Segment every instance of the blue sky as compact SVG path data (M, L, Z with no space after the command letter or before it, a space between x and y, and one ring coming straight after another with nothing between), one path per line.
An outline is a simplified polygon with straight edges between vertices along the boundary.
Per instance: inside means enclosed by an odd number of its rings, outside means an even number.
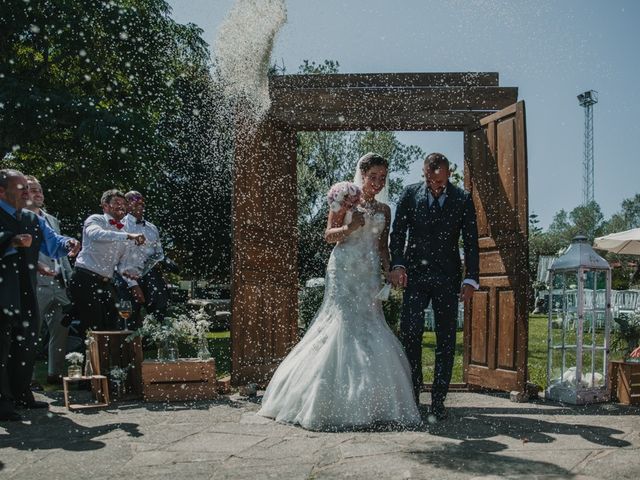
M607 218L619 209L621 201L640 192L640 155L636 146L640 135L639 106L640 54L636 51L640 42L640 2L633 0L344 0L288 0L288 21L277 37L272 58L293 74L304 60L337 59L342 73L394 72L499 71L501 86L519 86L519 98L526 100L529 170L530 211L539 214L543 226L547 226L560 208L570 210L582 202L583 112L577 101L577 94L590 89L598 90L600 102L594 107L595 166L595 197ZM234 3L230 0L169 0L173 8L173 17L180 23L192 22L203 28L205 40L213 45L217 29ZM461 133L400 133L401 141L419 145L426 151L440 151L461 165L463 150ZM419 181L419 164L406 181Z

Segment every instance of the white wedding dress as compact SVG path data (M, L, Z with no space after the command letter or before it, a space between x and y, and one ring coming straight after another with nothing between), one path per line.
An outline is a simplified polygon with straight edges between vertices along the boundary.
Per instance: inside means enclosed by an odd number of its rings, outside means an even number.
M264 395L261 408L258 414L282 422L297 424L307 429L335 431L373 427L382 424L404 427L414 426L420 424L420 416L414 400L409 365L402 346L384 320L381 302L375 298L381 287L380 262L377 246L378 233L384 228L384 215L379 213L365 216L365 224L335 246L328 262L326 274L324 300L307 333L278 367Z

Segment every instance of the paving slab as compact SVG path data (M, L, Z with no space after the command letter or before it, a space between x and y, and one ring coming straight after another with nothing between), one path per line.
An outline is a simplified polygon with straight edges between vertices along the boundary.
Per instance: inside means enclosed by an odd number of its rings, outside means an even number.
M161 404L122 402L101 410L69 412L63 407L60 395L55 392L38 398L50 402L50 411L24 411L25 421L18 423L0 422L0 479L102 479L122 477L129 480L177 477L184 479L331 479L335 478L444 479L565 479L586 480L598 478L640 479L640 408L611 404L576 407L538 400L527 403L512 403L507 395L455 392L448 397L449 419L406 431L388 431L384 429L331 433L307 431L296 426L280 424L256 415L260 399L230 395L214 401ZM423 405L429 402L429 394L422 394ZM425 405L421 409L426 419Z

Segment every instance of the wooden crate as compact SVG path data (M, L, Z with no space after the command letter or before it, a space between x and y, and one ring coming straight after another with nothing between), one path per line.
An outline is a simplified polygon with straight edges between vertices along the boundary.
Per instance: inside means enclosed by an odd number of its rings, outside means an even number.
M90 356L94 374L108 376L111 369L115 367L128 368L128 375L124 384L125 398L140 398L142 394L141 365L143 358L142 346L140 337L136 337L131 342L125 339L133 332L129 331L93 331L89 334L96 340L91 345Z
M640 363L632 363L621 361L611 361L609 365L610 391L612 398L616 396L620 403L628 405L635 405L640 404Z
M145 360L142 365L143 400L149 402L181 401L196 400L208 400L216 398L216 380L215 363L213 359L208 360L188 359L180 359L174 362L165 362L154 360Z
M110 402L107 377L102 375L92 375L94 376L68 377L63 377L63 382L64 400L66 408L70 411L101 407L107 407ZM96 401L95 403L78 404L79 403L71 403L69 399L69 384L79 382L81 381L90 381L92 385L92 388Z

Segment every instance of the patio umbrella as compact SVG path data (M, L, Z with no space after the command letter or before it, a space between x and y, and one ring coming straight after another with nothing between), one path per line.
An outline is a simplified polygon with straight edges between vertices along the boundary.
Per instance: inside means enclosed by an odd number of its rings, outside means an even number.
M611 234L601 237L596 238L594 242L593 248L619 254L640 255L640 228Z

